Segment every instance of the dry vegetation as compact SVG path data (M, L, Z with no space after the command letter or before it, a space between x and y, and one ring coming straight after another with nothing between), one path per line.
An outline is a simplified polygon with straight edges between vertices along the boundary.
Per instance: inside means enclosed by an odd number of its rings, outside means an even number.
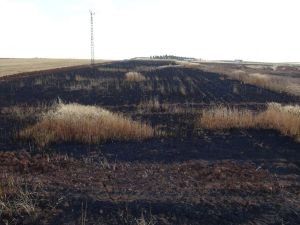
M36 71L43 70L58 68L74 66L83 65L88 65L91 61L87 59L44 59L40 58L26 59L7 59L1 58L0 61L0 77L3 76L15 74L19 73ZM103 60L96 60L96 64L97 63L105 62Z
M242 128L251 128L274 129L280 131L284 135L289 136L294 138L298 141L300 141L300 106L292 106L290 105L286 106L276 103L269 103L267 109L261 112L256 112L244 109L231 108L220 106L205 110L203 110L202 115L199 120L200 127L208 129L219 129Z
M134 121L121 115L116 114L99 107L93 106L85 106L77 104L65 104L61 103L48 112L43 114L38 122L34 125L25 129L20 132L20 137L31 140L39 146L44 146L51 143L72 142L92 144L104 142L110 140L140 140L154 136L154 130L149 125Z
M0 219L2 215L5 219L6 216L11 215L16 215L20 216L25 215L32 215L37 212L36 211L36 198L35 193L29 190L28 186L21 185L20 182L16 181L12 177L8 177L7 182L3 183L0 184Z
M196 111L192 108L186 106L182 106L178 104L162 103L156 98L155 97L148 100L142 101L137 105L138 110L142 113L156 113L154 112L161 113L172 113L174 114L179 113L192 112Z
M39 104L35 106L32 106L24 104L25 105L15 105L7 107L2 107L4 108L0 109L0 114L5 115L6 115L10 118L19 119L17 120L22 120L30 118L38 118L42 113L47 111L54 107L53 106L52 104Z
M144 81L146 80L145 76L138 72L127 72L125 75L125 79L130 82L139 82Z
M229 74L227 74L228 77L232 79L239 80L247 84L249 84L264 88L281 93L284 92L292 95L299 96L300 96L300 79L298 78L286 77L282 77L273 75L258 73L247 73L243 71L237 70Z
M193 63L184 63L183 66L195 68L199 68L209 72L213 72L226 75L230 79L238 80L244 83L253 85L273 91L281 93L285 93L296 96L300 96L300 78L298 77L289 76L288 73L290 71L276 71L277 66L275 65L268 67L261 65L254 66L245 68L240 68L236 65L228 64L229 65L224 64L204 63L199 64Z
M143 110L151 112L162 111L164 108L164 106L160 103L158 99L154 98L151 99L147 101L143 101L139 103L138 108L139 110Z

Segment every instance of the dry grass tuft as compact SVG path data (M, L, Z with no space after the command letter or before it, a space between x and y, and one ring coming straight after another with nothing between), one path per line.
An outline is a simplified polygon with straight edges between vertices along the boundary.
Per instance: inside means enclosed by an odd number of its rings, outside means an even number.
M32 215L37 212L36 211L36 193L33 192L28 189L28 186L22 186L18 183L11 179L10 179L5 183L0 183L0 218L1 220L1 215Z
M241 128L249 128L253 126L255 118L254 112L253 112L249 110L240 110L236 108L231 108L220 106L218 106L213 108L204 110L202 111L202 115L199 122L201 126L202 127L208 129L220 129Z
M140 110L145 110L151 112L156 112L160 111L159 112L164 110L165 109L163 105L160 103L158 99L154 98L151 99L147 101L143 101L139 103L138 108Z
M298 141L300 141L300 106L292 106L290 105L286 106L276 103L269 103L266 110L262 112L256 112L244 109L231 108L220 106L214 108L208 109L202 111L202 115L199 119L199 123L200 127L207 129L219 129L242 128L274 129L280 131L284 135L289 136L294 138Z
M125 75L126 80L130 82L139 82L144 81L146 80L145 76L138 72L127 72Z
M134 121L121 115L113 113L102 108L94 106L85 106L77 104L64 104L62 103L57 105L54 109L42 115L38 123L21 131L20 136L21 138L31 140L41 147L51 143L74 142L90 144L100 143L111 140L140 140L154 136L154 130L149 125Z

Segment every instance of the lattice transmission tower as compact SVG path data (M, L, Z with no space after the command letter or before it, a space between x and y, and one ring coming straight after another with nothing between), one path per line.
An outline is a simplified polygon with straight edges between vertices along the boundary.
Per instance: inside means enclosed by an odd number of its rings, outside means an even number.
M93 27L94 23L94 17L95 13L91 10L90 9L90 14L91 30L91 66L94 66L95 62L94 47L94 31Z

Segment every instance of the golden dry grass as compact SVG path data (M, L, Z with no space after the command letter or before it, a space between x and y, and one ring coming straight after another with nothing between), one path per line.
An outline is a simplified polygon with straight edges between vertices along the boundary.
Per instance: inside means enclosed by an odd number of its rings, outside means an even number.
M298 141L300 141L300 105L292 106L290 105L286 106L276 103L269 103L266 110L261 112L256 112L244 109L230 108L222 106L218 106L210 109L203 110L199 122L200 127L207 129L219 129L242 128L272 129L277 130L284 135L289 136L294 138Z
M183 62L178 64L182 65L180 66L198 69L209 72L217 73L225 76L230 79L238 80L244 83L253 85L273 91L281 93L285 93L296 96L300 96L300 77L295 77L288 75L289 71L282 72L274 74L272 72L279 65L273 64L272 69L266 70L263 69L267 66L263 64L254 66L252 66L249 70L249 66L240 68L236 64L213 63L197 63Z
M141 122L137 122L118 114L113 113L102 108L94 106L85 106L77 104L66 104L60 103L53 109L42 115L39 121L34 125L25 129L20 132L20 137L34 141L38 146L44 146L52 143L73 142L90 144L101 143L110 140L140 140L152 137L154 134L154 129L150 126Z
M247 73L243 71L237 70L231 73L227 74L228 77L232 79L239 80L247 84L250 84L277 92L281 93L283 92L287 93L291 95L300 96L300 80L299 78L287 77L277 76L268 74L258 73Z
M133 82L139 82L144 81L146 80L145 76L138 72L127 72L125 75L125 76L126 81Z
M255 116L253 111L248 110L240 110L236 108L229 108L221 106L218 106L213 108L204 110L202 111L202 115L200 118L199 122L201 127L208 129L220 129L241 128L249 128L253 126L254 124L254 120Z
M90 60L88 59L46 59L42 58L22 59L10 59L0 58L0 77L3 76L11 75L25 72L29 72L43 70L58 68L68 67L73 66L86 65L90 64ZM96 60L96 63L108 62L107 61L101 60Z

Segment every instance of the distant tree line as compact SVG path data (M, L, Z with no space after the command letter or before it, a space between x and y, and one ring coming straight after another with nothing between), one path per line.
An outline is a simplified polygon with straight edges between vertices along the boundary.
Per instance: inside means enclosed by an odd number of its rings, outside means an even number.
M151 59L167 59L171 60L169 59L174 60L196 60L195 58L185 57L170 55L162 55L160 56L150 56Z

